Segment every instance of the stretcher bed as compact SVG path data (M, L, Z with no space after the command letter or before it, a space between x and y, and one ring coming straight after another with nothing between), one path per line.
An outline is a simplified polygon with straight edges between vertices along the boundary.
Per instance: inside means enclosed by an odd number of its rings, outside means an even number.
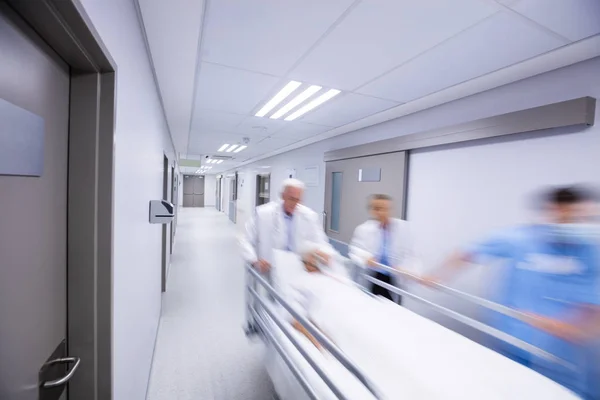
M527 399L569 400L578 398L566 389L546 378L448 329L390 301L374 297L351 281L328 276L312 278L307 286L320 303L308 315L302 312L279 285L273 285L251 267L247 267L248 334L261 336L266 345L266 367L281 400L330 399L369 400L378 399ZM400 294L423 302L440 312L553 362L564 362L541 350L499 332L490 327L368 276L367 280ZM290 316L301 324L324 347L320 351L302 334L293 328L288 320ZM468 298L478 304L518 318L514 311L478 298ZM286 257L284 263L295 262ZM440 286L440 290L453 290Z

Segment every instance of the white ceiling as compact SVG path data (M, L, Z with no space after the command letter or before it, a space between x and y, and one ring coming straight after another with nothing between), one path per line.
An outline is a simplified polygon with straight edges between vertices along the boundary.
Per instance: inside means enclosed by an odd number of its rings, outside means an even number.
M206 7L202 0L138 0L170 129L177 149L185 157L205 157L216 153L223 143L241 143L247 137L250 141L247 149L234 155L236 159L213 166L212 172L219 172L280 151L345 132L357 125L367 126L375 115L388 115L394 110L405 110L431 96L452 88L470 84L470 88L483 77L514 71L515 77L523 77L516 67L551 51L567 49L575 42L600 33L600 0L287 0L206 0ZM255 113L291 79L342 90L341 94L295 121L285 121L254 117ZM527 72L530 76L544 71L544 65L532 70L530 62Z

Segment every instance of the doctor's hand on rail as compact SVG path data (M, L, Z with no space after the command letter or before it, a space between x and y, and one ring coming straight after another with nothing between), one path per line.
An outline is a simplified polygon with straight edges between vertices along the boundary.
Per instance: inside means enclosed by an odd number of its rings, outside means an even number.
M367 261L366 265L371 268L377 268L378 264L376 257L372 257Z
M586 339L585 332L580 327L566 322L543 316L528 313L530 318L527 322L531 325L550 334L572 342L578 342Z
M570 321L563 321L548 317L531 313L526 313L529 318L526 322L531 325L552 335L556 336L573 343L582 343L587 341L597 339L599 332L598 326L600 323L600 319L598 307L591 307L589 310L582 307L582 311L578 316L578 318Z
M271 267L270 263L263 259L259 259L259 260L254 263L253 262L253 267L262 273L265 273L269 271Z

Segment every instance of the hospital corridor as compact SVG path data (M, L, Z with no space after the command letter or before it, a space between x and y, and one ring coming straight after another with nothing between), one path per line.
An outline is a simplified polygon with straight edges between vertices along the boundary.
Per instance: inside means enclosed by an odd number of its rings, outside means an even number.
M600 0L0 0L0 400L600 400Z
M253 400L272 399L274 394L271 382L264 368L262 350L259 341L249 341L244 334L245 317L244 302L244 274L243 263L238 250L234 226L225 215L214 209L183 209L176 248L174 252L168 286L163 299L161 318L149 387L148 400L187 399L244 399Z

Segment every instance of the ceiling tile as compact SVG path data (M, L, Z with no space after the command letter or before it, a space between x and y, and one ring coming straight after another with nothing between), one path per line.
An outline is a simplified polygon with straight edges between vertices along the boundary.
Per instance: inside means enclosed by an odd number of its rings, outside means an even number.
M198 0L191 2L187 0L172 0L166 1L138 0L139 10L142 18L149 49L152 57L155 75L162 99L165 113L175 145L180 150L184 149L187 144L194 94L194 86L189 84L195 80L198 52L198 44L200 36L203 14L204 0Z
M203 61L207 61L276 75L284 75L294 64L327 30L353 2L353 0L315 0L293 1L269 0L229 0L210 2L207 13L206 26L204 32L202 53Z
M208 63L201 63L196 94L196 108L200 108L239 114L249 114L258 103L262 101L275 85L279 83L280 79L274 77Z
M199 132L203 133L215 130L220 131L233 131L247 116L245 115L228 113L224 112L202 109L197 109L193 116L192 125L192 132Z
M600 33L600 0L523 0L511 6L514 10L538 23L571 40L576 41Z
M203 154L209 154L216 153L219 148L224 144L241 144L245 136L244 135L224 132L214 132L209 135L203 134L192 134L190 138L190 146L189 151L191 152ZM260 138L255 140L258 142L261 138ZM249 146L249 148L252 144L252 141Z
M260 150L264 150L265 153L270 151L277 150L281 148L297 142L301 140L293 137L276 135L276 136L268 137L259 143Z
M234 132L255 137L260 136L265 137L270 135L285 126L286 122L281 119L274 120L267 117L259 117L251 116L246 118L235 128Z
M300 140L305 139L330 130L333 128L326 126L313 124L300 121L287 121L285 127L277 132L273 137L277 138L281 138L286 137Z
M494 3L477 0L363 0L300 64L291 74L290 78L345 90L352 90L396 66L408 60L498 11L500 6Z
M360 93L406 102L522 61L559 47L563 44L559 39L536 28L508 12L501 12L388 74L360 89Z
M345 93L324 104L316 110L308 113L302 118L302 121L335 127L339 127L387 109L391 108L400 104L400 103L352 93Z

